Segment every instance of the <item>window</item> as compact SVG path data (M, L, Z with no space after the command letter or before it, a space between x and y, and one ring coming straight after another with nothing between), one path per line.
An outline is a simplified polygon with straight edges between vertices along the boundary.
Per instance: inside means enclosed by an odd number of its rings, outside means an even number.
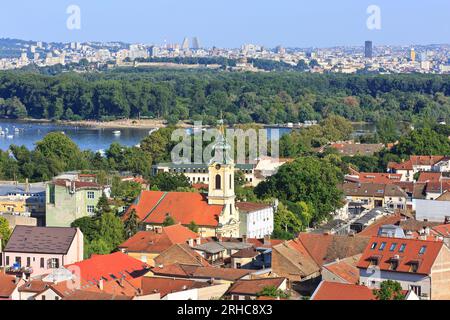
M218 175L216 175L215 180L215 189L217 190L221 190L221 177L218 173Z
M44 258L41 258L40 261L40 268L45 268L45 265Z
M56 295L54 299L56 300L59 300L59 297L57 296Z
M46 300L46 296L44 295L42 295L42 300Z
M422 246L420 250L419 249L419 254L424 254L426 250L426 246Z
M393 251L394 251L397 246L397 243L392 243L389 250L392 252Z
M95 210L95 207L92 205L88 205L87 208L87 212L91 214L93 214Z
M48 264L47 268L50 269L55 269L59 268L59 259L55 258L50 258L52 259L48 259Z
M230 189L233 189L232 176L230 173L229 179L229 183Z
M6 266L9 266L10 263L9 256L6 256L6 262L5 260Z
M95 193L92 191L88 191L87 194L87 198L90 199L95 199Z
M21 257L16 257L15 259L15 263L19 265L21 268L22 264L21 261Z
M416 261L414 261L410 263L410 269L409 271L413 273L416 273L418 271L419 263Z
M420 297L421 295L421 286L418 286L410 285L410 290L414 292L416 295Z
M371 247L372 250L376 248L377 244L377 242L374 242Z
M27 257L27 267L30 267L31 265L31 261L30 257Z
M406 244L402 244L400 247L399 252L401 252L401 253L405 251L406 247Z
M380 251L383 251L386 245L386 242L382 242L379 248Z
M394 259L393 258L390 262L390 267L389 269L393 271L397 270L398 266L398 260Z

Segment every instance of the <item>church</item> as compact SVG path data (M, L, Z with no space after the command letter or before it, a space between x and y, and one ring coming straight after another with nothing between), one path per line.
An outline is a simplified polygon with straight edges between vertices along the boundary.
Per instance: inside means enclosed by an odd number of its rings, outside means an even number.
M143 191L135 201L128 209L123 217L124 221L134 209L138 217L139 223L147 230L152 230L162 226L165 220L170 216L177 223L187 226L194 222L199 228L198 234L203 237L219 236L228 237L240 237L240 216L235 204L234 175L235 172L234 163L231 159L227 158L222 161L212 160L208 166L209 181L208 194L204 194L191 192L177 192ZM215 150L225 154L227 146L223 138L215 145Z

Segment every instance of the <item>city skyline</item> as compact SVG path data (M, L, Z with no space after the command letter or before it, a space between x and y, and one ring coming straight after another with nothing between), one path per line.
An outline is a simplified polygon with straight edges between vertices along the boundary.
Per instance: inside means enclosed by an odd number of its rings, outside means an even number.
M130 43L181 43L185 37L197 37L205 47L216 47L235 48L245 43L257 43L267 47L274 47L278 45L301 48L314 47L359 46L367 40L373 41L374 45L395 45L438 44L448 43L447 35L450 30L450 23L445 18L445 14L450 8L450 4L434 0L424 3L412 3L401 0L391 4L388 0L372 1L351 0L338 4L323 0L308 4L304 1L281 0L275 6L267 1L248 1L240 4L235 0L210 3L203 0L199 0L194 3L184 3L176 0L166 1L158 0L148 3L138 0L133 1L126 8L116 1L91 3L85 0L80 0L75 3L62 1L56 5L45 0L35 4L25 0L19 0L14 3L5 3L0 18L1 37L51 42L94 41L102 42L119 41ZM66 9L71 5L77 5L81 11L80 19L81 29L69 30L66 25L69 16ZM371 4L380 7L381 29L369 30L366 23L370 15L366 11ZM25 4L28 10L17 10ZM400 17L397 12L401 9L403 13Z

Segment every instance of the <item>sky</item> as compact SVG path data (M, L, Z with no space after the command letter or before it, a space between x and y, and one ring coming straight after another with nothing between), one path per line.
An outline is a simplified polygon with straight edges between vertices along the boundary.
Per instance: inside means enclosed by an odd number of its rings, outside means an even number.
M163 44L165 40L169 43L181 43L184 37L198 37L204 47L213 47L237 48L246 43L254 43L269 47L280 45L287 47L328 47L342 45L362 45L365 40L371 40L376 44L405 45L450 43L450 1L445 0L232 0L41 0L3 0L0 11L0 37L50 42L93 41L120 41L132 43ZM371 4L380 7L381 29L369 29L366 23L369 16L367 9ZM67 29L67 20L70 18L66 11L71 4L80 7L80 29Z

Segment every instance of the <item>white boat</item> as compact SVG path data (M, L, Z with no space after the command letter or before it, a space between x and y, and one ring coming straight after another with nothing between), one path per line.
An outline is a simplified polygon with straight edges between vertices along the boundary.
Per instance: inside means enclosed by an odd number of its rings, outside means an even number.
M121 131L119 130L115 130L117 131L113 131L113 134L116 136L120 136L121 135Z
M0 136L5 136L5 132L3 130L1 131L0 132Z
M151 129L149 132L149 135L151 135L155 132L159 130L159 128L153 128L155 129Z
M17 134L18 132L19 134L20 130L19 128L15 128L14 130Z
M12 135L7 135L8 140L9 139L13 139L15 137Z

